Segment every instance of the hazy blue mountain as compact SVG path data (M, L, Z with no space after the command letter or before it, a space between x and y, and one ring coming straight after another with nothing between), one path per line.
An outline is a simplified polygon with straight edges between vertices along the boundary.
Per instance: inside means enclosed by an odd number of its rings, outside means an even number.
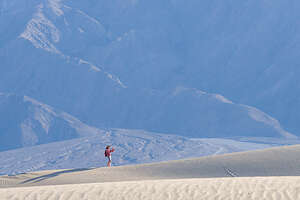
M66 113L58 111L49 106L40 103L28 97L23 97L14 95L0 94L0 151L36 145L71 139L98 134L99 130L88 126L84 124L77 119Z
M186 1L182 0L117 0L113 1L101 0L0 0L0 91L30 97L71 114L86 123L98 127L113 127L133 129L144 129L158 132L171 133L193 137L226 137L245 136L292 137L291 133L299 135L298 111L299 103L298 76L299 28L298 24L300 3L295 0L287 1L276 0L272 1L247 0L243 1L195 0Z
M209 94L192 89L182 88L178 88L171 94L155 94L149 95L144 99L141 98L132 105L125 104L116 109L109 108L101 113L100 111L105 109L106 105L97 107L89 113L89 120L92 121L91 116L95 117L94 122L106 127L115 127L120 126L127 127L132 129L136 128L145 129L166 133L181 135L197 138L202 137L236 137L240 136L251 137L273 137L291 139L296 137L282 128L277 120L252 107L235 104L219 95ZM102 133L101 131L93 127L86 125L74 117L66 113L26 96L19 96L11 94L0 94L0 151L71 139ZM125 96L121 99L131 100ZM177 107L184 105L182 108Z

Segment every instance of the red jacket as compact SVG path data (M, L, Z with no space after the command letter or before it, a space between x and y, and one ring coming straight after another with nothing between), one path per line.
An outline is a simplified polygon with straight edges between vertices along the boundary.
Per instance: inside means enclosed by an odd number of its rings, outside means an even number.
M111 153L114 152L114 149L106 149L104 155L105 153L105 157L107 157L111 156Z

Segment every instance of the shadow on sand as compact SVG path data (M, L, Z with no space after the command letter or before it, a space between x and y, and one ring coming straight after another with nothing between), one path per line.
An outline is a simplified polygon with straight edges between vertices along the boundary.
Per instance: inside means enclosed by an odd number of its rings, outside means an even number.
M79 169L73 169L65 170L53 173L48 174L41 176L30 179L27 180L20 183L21 184L32 183L36 183L53 177L59 176L59 175L68 173L84 171L92 170L94 168L81 168Z

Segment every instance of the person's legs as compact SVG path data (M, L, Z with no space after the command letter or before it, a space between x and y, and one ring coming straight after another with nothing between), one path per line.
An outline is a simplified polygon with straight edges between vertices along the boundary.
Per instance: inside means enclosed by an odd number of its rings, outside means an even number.
M111 165L111 156L109 156L108 159L107 167L110 167Z

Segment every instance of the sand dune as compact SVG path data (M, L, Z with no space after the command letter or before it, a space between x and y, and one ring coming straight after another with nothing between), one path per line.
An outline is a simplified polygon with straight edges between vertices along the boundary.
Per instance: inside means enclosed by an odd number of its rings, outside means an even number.
M249 152L236 153L232 154L199 158L141 165L92 169L78 169L47 171L17 175L18 176L2 176L0 179L0 199L26 199L30 200L37 199L90 199L184 199L300 199L300 175L300 145L296 145Z
M203 199L207 200L224 199L240 200L249 199L274 199L279 200L300 199L300 179L291 177L282 177L278 178L270 177L268 178L231 178L209 179L194 179L174 180L146 181L128 182L106 183L83 184L73 185L47 186L7 189L0 189L1 199L8 200L48 200L52 199L75 200L120 200L118 199L127 200L175 200L199 200Z

